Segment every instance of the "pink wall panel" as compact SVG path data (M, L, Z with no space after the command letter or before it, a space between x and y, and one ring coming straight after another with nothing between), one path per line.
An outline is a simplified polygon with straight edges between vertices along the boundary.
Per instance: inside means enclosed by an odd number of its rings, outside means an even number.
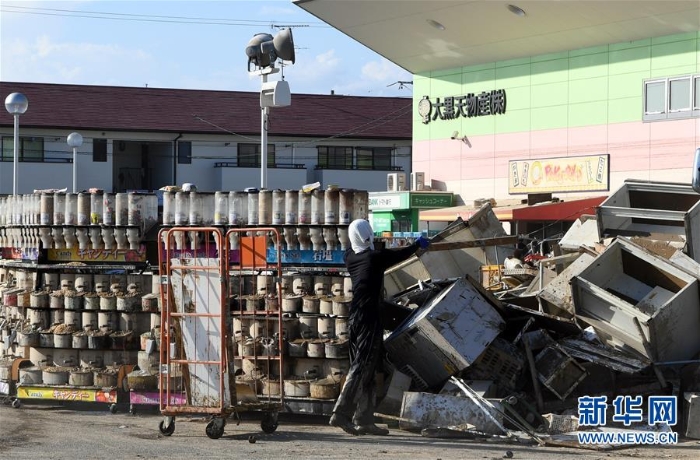
M461 179L460 160L456 158L434 162L436 161L431 162L430 179L436 179L442 181L452 181Z
M686 138L685 140L670 140L653 142L651 146L650 164L649 166L651 170L691 168L695 150L698 146L694 141ZM687 178L683 178L683 180L690 180L690 174Z
M568 137L567 150L568 156L588 155L594 153L603 153L607 151L608 135L608 129L607 125L598 125L594 126L568 128Z
M460 172L461 170L461 180L488 179L494 177L494 159L492 153L489 157L484 156L464 158L461 163Z
M568 129L557 129L555 130L546 130L532 131L530 137L531 158L537 158L561 156L565 156L567 151L568 133Z
M472 181L507 178L508 162L513 160L608 153L611 159L610 170L619 176L631 178L654 177L654 171L674 169L690 169L695 149L700 147L700 119L690 119L659 122L643 123L636 122L555 130L548 130L470 137L471 148L459 140L446 139L416 142L413 147L413 171L425 171L428 179L440 181L463 181L468 190ZM505 190L495 192L506 194ZM677 181L686 181L679 177Z

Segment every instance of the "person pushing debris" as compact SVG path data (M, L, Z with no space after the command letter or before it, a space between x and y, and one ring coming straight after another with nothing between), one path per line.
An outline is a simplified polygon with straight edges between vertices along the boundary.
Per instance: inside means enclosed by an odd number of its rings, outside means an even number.
M349 225L348 234L351 244L344 257L346 266L352 280L353 294L348 322L350 339L350 366L345 383L336 403L329 424L353 435L371 434L378 435L388 435L388 430L374 425L375 385L375 370L382 356L382 328L380 318L381 294L384 272L388 268L407 259L420 248L425 250L429 245L429 240L421 236L412 245L396 249L386 249L375 250L373 244L374 232L368 221L358 218Z

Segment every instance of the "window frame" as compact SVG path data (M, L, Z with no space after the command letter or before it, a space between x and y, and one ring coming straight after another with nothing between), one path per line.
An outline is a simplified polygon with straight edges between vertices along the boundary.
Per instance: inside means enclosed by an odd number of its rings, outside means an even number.
M643 80L642 121L646 122L675 119L700 118L700 73L694 73L661 78L651 78ZM689 95L690 99L689 104L689 108L671 110L671 83L680 80L688 80L690 87ZM664 112L647 112L647 104L648 88L650 84L659 83L661 82L664 84Z
M394 147L366 147L355 147L355 169L362 170L391 171L393 167L394 159ZM369 152L371 165L368 167L360 167L360 155L365 152ZM388 161L388 165L379 165L377 161L378 154L386 152Z
M260 168L261 144L257 143L238 143L237 146L236 158L238 167L243 167ZM274 143L267 143L267 168L276 167L276 149ZM248 162L243 163L241 162L242 154L248 158L252 154L241 152L242 148L253 148L254 150L252 157L253 159L253 164L249 164Z
M26 162L41 163L45 162L45 141L44 137L38 136L19 136L18 162ZM0 140L0 161L5 162L14 162L14 136L2 136ZM35 158L25 158L25 151L27 148L26 144L30 142L40 142L40 155ZM11 146L6 154L5 143L7 138Z
M649 121L663 119L667 119L668 109L668 79L666 78L661 79L655 78L655 79L644 80L643 101L643 121ZM648 88L650 84L654 84L657 83L663 83L664 92L663 99L663 112L649 112L647 109L647 102Z
M700 74L692 75L691 100L692 104L691 111L693 117L700 117ZM697 105L695 104L697 100Z
M106 139L97 138L93 140L92 162L107 162L108 156L108 143ZM101 146L99 148L101 151L104 147L104 152L98 151L97 146Z
M192 164L192 141L177 141L177 164ZM188 146L183 153L182 146Z
M317 168L324 169L349 170L354 169L354 148L350 146L333 146L319 145L317 148ZM343 149L343 161L344 165L341 165L336 162L330 163L331 156L335 157L336 156L335 152L340 149ZM321 160L325 155L325 161ZM325 153L321 151L325 149Z
M692 85L694 81L693 75L686 75L684 76L667 78L667 110L668 118L687 118L691 114L694 100L694 89ZM689 89L689 98L687 108L683 109L677 109L675 110L671 108L671 84L675 81L681 81L683 80L687 80L689 85L691 85Z

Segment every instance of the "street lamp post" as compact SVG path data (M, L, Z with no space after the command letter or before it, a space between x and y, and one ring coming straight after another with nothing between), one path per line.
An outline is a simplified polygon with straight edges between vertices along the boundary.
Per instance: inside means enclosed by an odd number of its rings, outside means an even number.
M13 162L13 195L17 196L18 157L19 153L19 116L25 113L28 107L28 101L25 95L21 93L11 93L5 100L5 108L14 118L14 139Z
M74 132L68 135L67 140L68 145L72 148L73 153L72 178L72 185L73 193L77 193L77 149L82 145L83 141L82 135L76 132Z

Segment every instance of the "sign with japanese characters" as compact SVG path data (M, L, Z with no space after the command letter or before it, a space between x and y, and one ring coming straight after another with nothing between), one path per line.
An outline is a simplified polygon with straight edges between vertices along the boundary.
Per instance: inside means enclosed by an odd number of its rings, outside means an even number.
M477 94L473 93L469 93L465 95L455 96L436 97L434 101L427 95L422 98L418 103L418 111L423 123L427 124L438 119L443 120L448 120L492 115L505 114L506 110L506 93L505 89L499 89L490 91L483 91Z
M305 264L328 265L344 265L343 255L344 257L344 250L281 250L281 262L284 264ZM267 263L277 263L277 250L273 248L267 248Z
M609 191L609 154L568 157L545 158L509 161L508 177L510 194L597 191Z
M117 394L116 390L94 389L86 389L47 387L20 386L17 389L17 397L20 399L39 399L64 401L85 402L117 403Z
M56 262L73 262L77 261L84 262L102 263L123 262L146 262L146 256L145 246L142 245L139 250L125 249L81 249L77 247L56 249L48 249L47 257L49 261Z
M429 192L427 193L410 193L409 203L409 207L413 209L429 209L451 207L453 200L453 195L450 193L439 193Z

